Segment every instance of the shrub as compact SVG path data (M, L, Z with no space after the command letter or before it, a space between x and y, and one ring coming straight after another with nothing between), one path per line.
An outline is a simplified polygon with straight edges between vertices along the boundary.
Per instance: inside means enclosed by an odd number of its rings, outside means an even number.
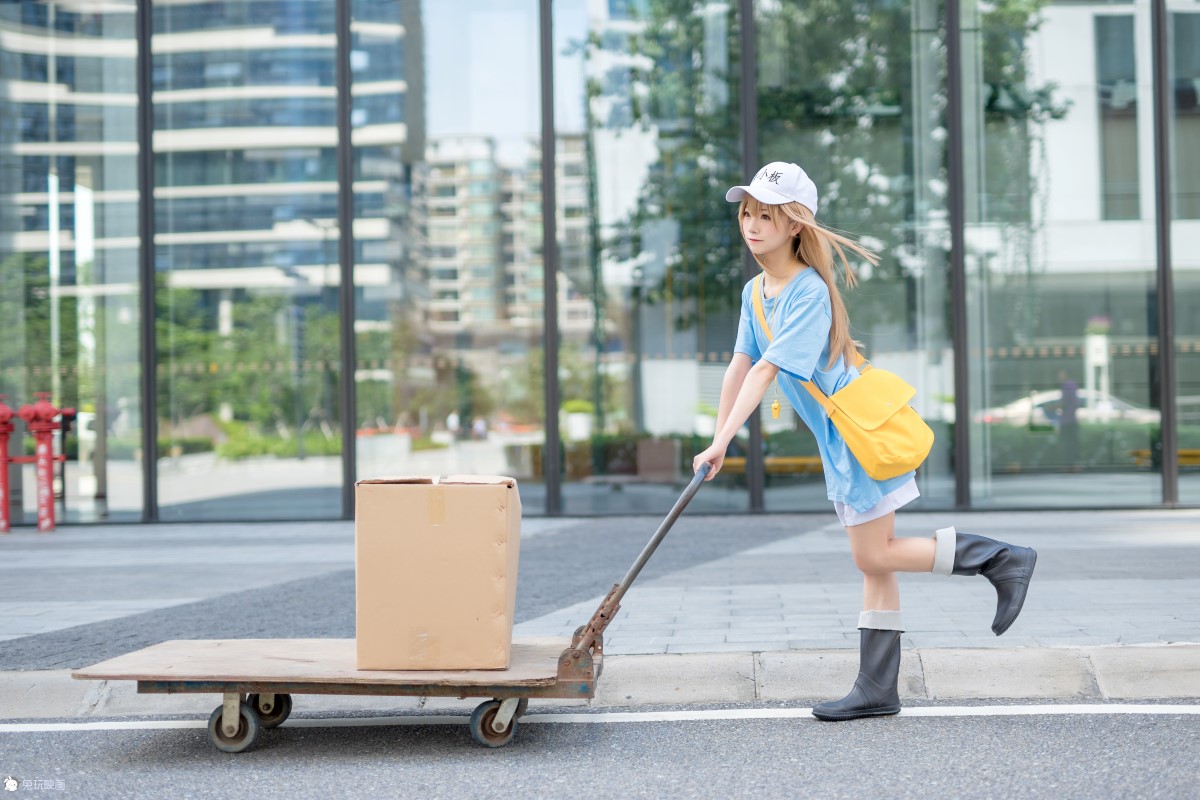
M1031 470L1057 471L1071 466L1062 438L1056 428L1032 429L1021 426L993 425L989 427L990 441L990 460L993 471L998 472ZM1075 465L1095 469L1135 469L1137 461L1133 453L1139 450L1153 450L1158 437L1158 426L1124 422L1107 423L1084 423L1079 426L1078 448Z
M589 401L580 399L569 399L563 403L562 410L566 413L579 413L592 414L595 410L594 404Z
M237 427L226 441L217 446L216 450L218 457L230 460L236 460L254 457L269 456L284 458L294 458L299 456L298 440L294 438L286 439L277 435L268 436L251 432L247 428ZM309 431L304 434L304 447L306 456L334 456L341 454L341 442L339 437L328 439L320 431Z

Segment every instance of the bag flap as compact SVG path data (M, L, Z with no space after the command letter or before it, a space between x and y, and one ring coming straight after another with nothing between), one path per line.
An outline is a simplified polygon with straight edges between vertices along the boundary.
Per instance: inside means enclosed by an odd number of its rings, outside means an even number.
M875 430L896 413L904 408L915 395L916 389L894 373L878 368L872 368L865 372L829 398L835 407L861 428L868 430Z

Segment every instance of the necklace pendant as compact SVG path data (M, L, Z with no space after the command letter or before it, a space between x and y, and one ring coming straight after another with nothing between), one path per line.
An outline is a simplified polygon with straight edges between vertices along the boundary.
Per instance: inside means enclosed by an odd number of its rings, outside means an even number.
M774 400L771 406L771 413L773 419L780 419L781 406L778 400Z

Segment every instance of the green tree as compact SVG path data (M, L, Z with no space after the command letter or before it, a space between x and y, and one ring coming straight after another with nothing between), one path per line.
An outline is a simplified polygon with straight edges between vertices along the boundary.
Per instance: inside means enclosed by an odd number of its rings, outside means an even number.
M45 256L28 253L14 253L0 263L0 393L10 394L9 405L15 408L20 404L34 402L34 392L50 392L52 388L51 368L54 363L51 314L52 294L48 260ZM78 405L78 374L76 369L79 347L76 297L59 295L59 335L57 359L60 369L61 396L51 399L65 406Z
M315 305L296 305L291 298L277 295L250 295L238 297L233 304L232 328L228 336L218 333L213 298L195 290L169 287L163 277L158 282L156 313L158 361L160 367L158 388L160 416L173 426L199 415L212 413L227 403L235 420L251 423L258 431L295 428L298 391L301 421L324 416L327 411L329 424L338 419L339 339L337 314Z
M1040 223L1035 209L1043 196L1049 174L1044 147L1044 129L1047 122L1063 118L1069 111L1070 103L1056 97L1057 84L1031 85L1026 56L1026 38L1039 27L1044 0L1008 0L979 9L982 38L983 85L980 100L983 106L984 139L972 146L980 148L986 189L980 220L1000 227L1008 257L990 260L993 301L989 305L989 343L1025 344L1032 341L1042 315L1043 296L1037 288L1046 263L1034 253Z
M369 427L379 425L386 427L397 423L397 409L409 409L410 395L408 383L405 379L407 359L399 324L394 324L392 330L368 330L356 333L356 354L359 364L365 366L369 375L378 370L391 371L391 380L379 380L372 377L357 381L356 396L358 424ZM411 420L399 420L403 424L411 424Z
M945 110L938 96L914 97L914 46L911 5L873 0L787 0L759 6L756 25L759 35L757 98L761 160L801 160L822 189L821 218L824 223L867 238L867 243L885 252L879 268L862 270L866 288L875 280L890 286L911 278L905 254L916 255L914 222L922 217L912 179L918 149L935 145L914 141L914 114L940 114L943 130ZM650 0L644 30L632 40L635 53L648 57L654 66L634 75L631 95L646 95L632 106L641 125L659 130L660 160L652 169L632 226L643 227L651 220L669 219L678 225L678 245L665 274L642 294L645 302L682 301L675 322L680 328L696 325L705 314L736 309L742 278L742 245L723 190L744 180L755 165L742 165L737 98L741 92L736 4L727 4L722 23L714 27L713 4L696 0ZM987 117L1008 128L1006 162L1011 180L1028 181L1032 164L1027 142L1032 127L1066 113L1066 107L1054 99L1054 85L1029 86L1024 62L1025 38L1036 29L1045 0L1001 0L981 8L985 43L983 100ZM851 310L866 310L875 320L891 315L900 323L908 310L887 293L864 291L850 297ZM729 67L719 70L704 62L719 28L725 31ZM935 39L940 73L944 80L944 43ZM940 177L945 180L944 149Z
M678 300L676 323L681 328L696 326L706 314L726 310L735 305L741 283L740 242L731 211L720 196L727 187L742 180L737 100L738 51L739 21L732 3L724 16L731 57L728 71L704 70L702 57L709 32L703 3L690 0L658 0L650 3L646 30L632 42L636 54L648 57L653 65L647 72L635 73L633 95L646 88L646 101L630 105L641 124L658 128L661 159L652 167L632 227L643 228L650 220L671 219L678 227L675 249L661 278L639 292L643 301L652 303Z
M211 412L216 406L217 395L214 382L214 320L202 303L203 297L200 291L169 287L166 275L158 274L155 286L155 320L158 415L172 427L198 414Z

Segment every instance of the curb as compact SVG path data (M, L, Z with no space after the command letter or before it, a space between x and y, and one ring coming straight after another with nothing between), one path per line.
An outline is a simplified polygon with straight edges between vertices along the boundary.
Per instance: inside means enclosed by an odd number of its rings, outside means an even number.
M949 701L987 699L1147 700L1200 698L1200 643L1082 647L917 649L903 651L899 687L902 700ZM822 700L845 695L857 671L857 652L840 649L701 654L607 655L595 698L589 701L538 700L552 706L620 707ZM135 682L97 682L72 680L69 669L0 673L0 720L208 714L213 710L214 694L137 695ZM297 711L333 711L410 712L423 709L471 710L479 699L306 695L296 703Z

